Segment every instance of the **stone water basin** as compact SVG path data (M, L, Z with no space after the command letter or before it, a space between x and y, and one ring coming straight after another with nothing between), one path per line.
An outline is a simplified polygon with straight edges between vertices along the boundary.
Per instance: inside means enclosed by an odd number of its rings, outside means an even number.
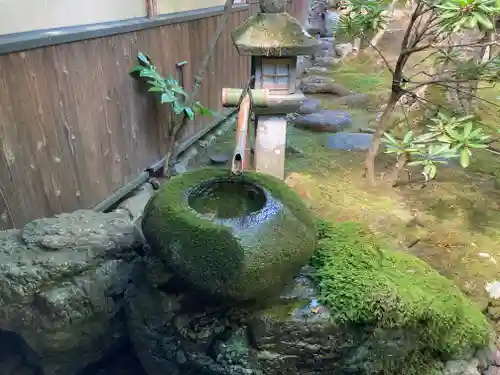
M206 168L183 174L174 178L159 191L146 207L142 227L153 256L159 257L167 266L168 270L202 293L229 300L244 300L255 299L281 292L283 288L309 259L314 251L316 240L315 219L300 198L283 182L270 176L247 171L240 177L230 177L226 169Z

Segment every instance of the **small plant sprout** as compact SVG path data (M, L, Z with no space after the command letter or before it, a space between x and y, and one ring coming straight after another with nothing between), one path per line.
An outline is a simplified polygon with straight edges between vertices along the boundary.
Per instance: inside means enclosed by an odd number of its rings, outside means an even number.
M205 115L214 115L211 111L202 105L199 101L195 101L191 106L189 103L189 96L177 80L170 76L165 78L157 72L156 66L152 63L150 57L140 51L137 56L139 64L132 68L130 73L139 73L140 77L147 79L147 83L151 86L148 91L159 94L161 104L167 103L171 105L173 111L176 115L185 114L190 120L194 119L196 114Z
M473 116L467 116L459 118L451 117L439 112L426 127L426 132L415 137L412 131L408 131L401 141L388 133L384 133L383 140L386 146L385 154L395 154L398 158L404 155L408 161L407 166L420 166L423 168L422 173L427 181L434 179L437 173L437 165L442 164L447 164L450 159L459 158L461 167L465 168L469 166L471 154L473 150L487 148L486 142L490 137L484 134L483 130L479 127L474 127Z

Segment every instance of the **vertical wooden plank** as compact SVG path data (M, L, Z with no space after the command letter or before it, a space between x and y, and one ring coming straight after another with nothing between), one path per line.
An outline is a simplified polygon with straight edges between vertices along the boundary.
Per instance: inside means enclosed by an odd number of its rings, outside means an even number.
M24 217L25 207L19 200L20 196L19 191L16 187L16 182L11 170L19 147L17 131L14 121L14 116L12 106L8 92L8 87L5 78L5 74L7 67L7 56L0 56L0 226L1 230L19 226L25 221Z
M17 141L19 146L13 154L14 158L10 169L13 180L16 186L23 187L22 196L19 200L24 199L23 208L24 220L31 220L37 218L39 210L49 213L58 209L59 202L51 200L54 188L50 180L51 174L47 151L47 139L43 127L43 110L40 106L38 88L36 84L37 75L33 70L31 60L35 56L31 53L21 52L7 56L6 72L5 79L7 83L7 90L13 109L13 122L8 127L16 127L18 137Z

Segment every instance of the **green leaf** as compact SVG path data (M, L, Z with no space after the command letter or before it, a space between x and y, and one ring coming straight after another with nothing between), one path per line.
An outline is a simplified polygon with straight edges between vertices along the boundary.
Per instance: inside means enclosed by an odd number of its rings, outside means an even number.
M406 164L409 166L411 166L422 165L426 163L426 161L420 160L416 160L418 161L413 161Z
M409 143L409 142L412 138L413 137L413 133L410 129L410 131L408 131L404 137L403 142L405 144Z
M137 57L140 62L147 66L152 66L150 58L145 54L141 53L143 52L138 52L138 53Z
M148 92L163 92L164 90L164 89L160 87L155 86L150 88L149 88Z
M141 65L137 65L133 67L129 72L131 74L137 72L139 72L146 68Z
M142 77L153 78L157 78L157 73L152 70L144 68L140 73L141 78Z
M184 112L188 117L191 120L193 120L195 116L194 112L191 108L187 107L188 108L184 108Z
M429 179L434 179L437 173L437 167L435 165L431 165L429 169Z
M469 148L478 149L483 149L488 148L488 145L483 144L471 143L467 143L467 147Z
M470 135L473 129L473 124L470 122L469 122L465 125L463 135L464 139L467 139Z
M214 112L213 112L207 108L203 106L199 106L199 113L203 116L213 116L214 114Z
M475 18L476 16L477 20L485 29L490 30L494 28L494 26L491 20L486 17L485 15L478 12L479 13L475 13Z
M171 103L175 101L175 99L170 93L166 92L161 95L161 104L167 103Z
M470 158L469 151L467 148L462 148L460 152L460 163L463 168L467 168L470 162Z
M388 140L389 140L390 143L395 144L399 144L399 142L392 136L388 133L384 133L384 137Z

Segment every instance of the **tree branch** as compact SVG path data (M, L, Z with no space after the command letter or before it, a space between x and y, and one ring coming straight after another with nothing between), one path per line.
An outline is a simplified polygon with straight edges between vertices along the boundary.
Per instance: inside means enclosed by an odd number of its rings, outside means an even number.
M375 50L382 59L386 67L393 76L394 76L394 71L386 58L377 46L372 44L369 40L368 42L369 46Z
M500 44L498 41L488 42L477 41L472 43L458 44L439 44L429 43L425 45L417 47L409 48L401 52L401 54L410 54L421 51L427 49L443 49L450 48L471 47L494 46L500 46Z
M213 54L214 54L215 48L225 28L229 18L232 8L234 0L226 0L224 7L224 12L221 19L219 21L216 31L207 51L200 65L195 77L189 100L191 104L194 103L196 99L196 96L201 86L203 76L206 70L210 60Z

